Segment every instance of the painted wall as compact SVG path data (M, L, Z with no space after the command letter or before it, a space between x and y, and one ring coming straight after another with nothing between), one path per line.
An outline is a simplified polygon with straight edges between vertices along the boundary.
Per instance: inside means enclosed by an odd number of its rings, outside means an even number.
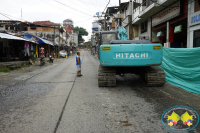
M72 26L70 25L63 24L63 26L67 29L65 30L69 33L72 32Z
M141 22L139 25L138 30L139 28L138 33L138 37L144 36L148 36L150 41L151 39L151 18L150 18L146 21L148 21L147 24L147 31L143 33L141 33Z
M32 31L45 32L54 32L54 28L52 27L36 27L36 29L31 29L31 27L28 27L28 31ZM57 28L55 28L55 32L59 32L59 29Z

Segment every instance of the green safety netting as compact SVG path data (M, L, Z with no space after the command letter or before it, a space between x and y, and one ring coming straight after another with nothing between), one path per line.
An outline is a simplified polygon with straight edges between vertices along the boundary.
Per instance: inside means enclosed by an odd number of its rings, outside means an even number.
M163 59L162 64L160 67L164 69L166 76L166 81L174 85L193 93L200 94L200 48L165 48L164 46L163 51Z

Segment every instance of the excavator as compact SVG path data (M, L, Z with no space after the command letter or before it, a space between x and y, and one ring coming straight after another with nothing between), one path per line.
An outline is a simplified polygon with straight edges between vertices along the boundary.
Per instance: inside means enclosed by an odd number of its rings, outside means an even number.
M158 67L158 66L162 64L163 50L163 48L161 44L157 44L153 43L149 40L120 40L119 33L116 31L100 31L98 37L98 43L99 59L100 63L98 73L98 86L101 87L112 87L116 86L116 75L121 75L127 73L135 74L139 75L144 79L146 86L163 86L165 83L165 74L164 70Z

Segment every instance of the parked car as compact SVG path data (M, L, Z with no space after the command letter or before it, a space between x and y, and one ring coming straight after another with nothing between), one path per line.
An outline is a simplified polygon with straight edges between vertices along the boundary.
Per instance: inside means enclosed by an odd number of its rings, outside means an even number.
M67 56L67 52L65 50L61 50L59 53L59 56L65 58Z

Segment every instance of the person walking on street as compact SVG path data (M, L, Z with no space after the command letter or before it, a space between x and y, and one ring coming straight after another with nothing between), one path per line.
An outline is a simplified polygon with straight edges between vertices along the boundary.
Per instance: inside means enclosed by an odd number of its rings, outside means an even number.
M80 52L77 52L76 60L77 70L77 77L79 77L83 76L81 73L81 65Z
M72 56L72 49L70 52L70 56Z

